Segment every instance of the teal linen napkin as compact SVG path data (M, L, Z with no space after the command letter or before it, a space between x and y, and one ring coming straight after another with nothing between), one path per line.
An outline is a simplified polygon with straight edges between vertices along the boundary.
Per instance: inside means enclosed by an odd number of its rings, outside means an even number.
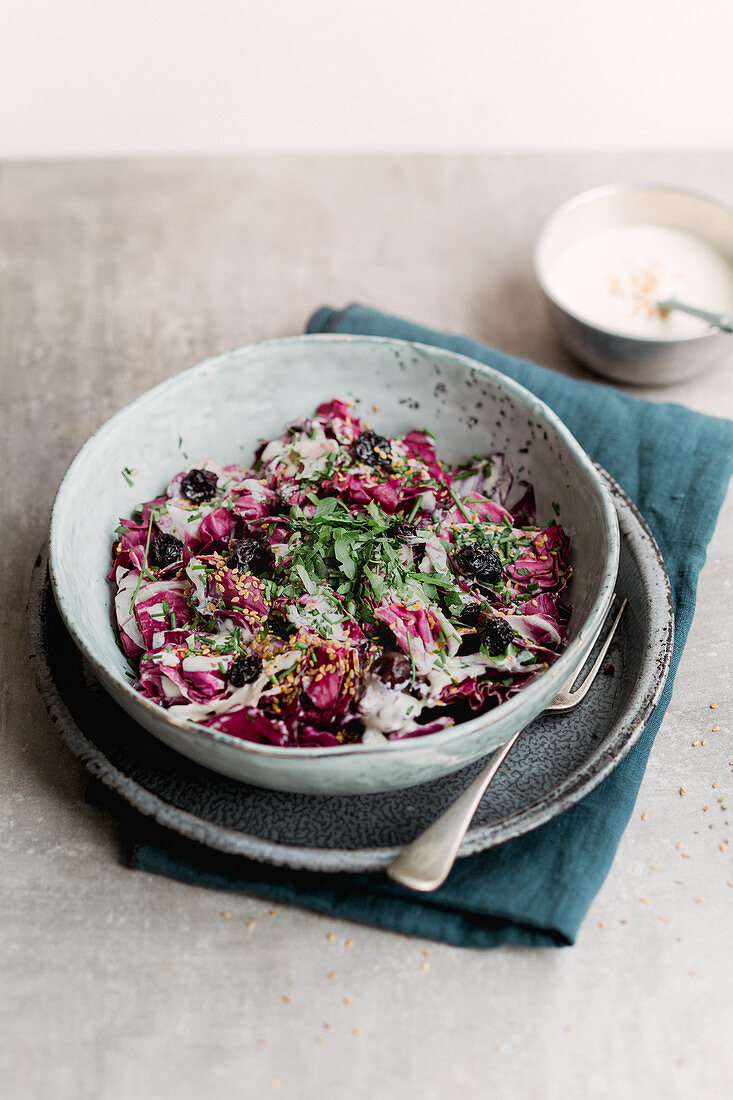
M609 777L579 803L534 832L458 862L443 887L427 896L396 885L383 874L333 875L293 872L215 853L138 818L127 820L130 865L200 885L250 894L385 928L460 945L486 947L507 943L547 946L572 944L589 905L604 880L635 803L649 753L671 696L673 682L694 613L696 583L733 468L733 422L707 417L680 406L640 400L596 383L577 381L459 336L441 333L361 305L352 305L339 312L324 306L311 317L306 331L386 336L432 344L473 357L523 384L553 408L587 451L621 484L649 523L664 556L675 600L675 641L671 668L661 700L638 742Z

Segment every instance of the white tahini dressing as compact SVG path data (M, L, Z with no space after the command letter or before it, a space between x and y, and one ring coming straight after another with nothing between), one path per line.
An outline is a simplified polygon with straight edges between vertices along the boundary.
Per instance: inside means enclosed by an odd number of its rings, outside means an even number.
M723 313L733 312L733 264L710 245L692 234L654 224L640 224L607 229L590 234L562 251L547 267L544 275L549 290L562 306L588 322L629 335L656 338L672 338L703 333L708 327L705 321L676 311L662 312L656 306L657 300L673 297L684 303Z

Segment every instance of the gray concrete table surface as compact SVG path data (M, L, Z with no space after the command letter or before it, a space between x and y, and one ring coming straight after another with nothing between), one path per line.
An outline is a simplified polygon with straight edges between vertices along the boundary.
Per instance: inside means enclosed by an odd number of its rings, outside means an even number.
M116 823L83 801L87 773L65 748L35 692L26 655L24 605L31 564L43 539L56 486L79 445L111 414L153 384L206 356L251 341L300 332L313 307L356 299L485 341L579 377L585 373L556 346L531 275L531 245L541 219L560 201L589 186L622 178L691 185L733 203L733 152L400 156L306 156L162 161L5 164L0 169L0 366L2 370L2 845L0 1071L3 1096L63 1100L234 1096L405 1100L487 1096L525 1100L733 1097L731 918L733 877L729 799L733 797L733 691L730 632L732 508L728 499L701 578L698 608L672 700L616 860L573 948L466 951L130 871L122 864ZM646 396L733 416L733 375L723 367L700 379Z

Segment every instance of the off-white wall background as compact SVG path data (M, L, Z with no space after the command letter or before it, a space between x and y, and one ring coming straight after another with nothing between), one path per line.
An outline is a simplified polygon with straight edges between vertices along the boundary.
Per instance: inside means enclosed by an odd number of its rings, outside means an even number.
M0 7L0 156L13 157L320 150L437 150L717 146L733 144L733 3L729 0L357 0L11 0L1 0Z

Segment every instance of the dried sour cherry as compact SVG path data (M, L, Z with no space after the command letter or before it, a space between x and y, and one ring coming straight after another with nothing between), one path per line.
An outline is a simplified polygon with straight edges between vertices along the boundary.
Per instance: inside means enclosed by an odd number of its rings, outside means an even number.
M248 572L257 575L266 570L272 561L272 554L269 548L258 539L253 537L248 537L243 539L232 540L229 544L229 553L226 563L228 568L243 573Z
M353 447L355 457L361 462L372 466L387 467L392 466L391 445L390 440L368 429L360 433L355 441Z
M462 547L454 554L454 563L459 572L470 579L475 579L479 584L492 585L498 584L502 576L502 566L501 561L497 553L490 549L482 549L474 543Z
M210 500L216 495L218 480L216 473L201 469L192 469L183 478L181 482L181 490L184 496L193 503L199 504Z
M424 545L425 540L423 535L419 533L415 525L407 521L396 521L388 527L387 532L389 535L403 542L407 545L413 547Z
M514 636L514 631L508 622L498 617L492 617L481 626L479 633L481 644L488 652L490 656L499 656L505 653Z
M470 603L465 605L463 609L458 617L458 621L463 625L469 627L476 627L478 623L480 615L481 607L480 603Z
M153 538L150 544L148 555L148 564L157 569L164 569L182 560L183 543L173 535L166 533L160 533Z
M229 682L233 687L237 688L256 681L262 672L263 665L261 657L256 654L248 654L236 658L229 668L228 675Z

